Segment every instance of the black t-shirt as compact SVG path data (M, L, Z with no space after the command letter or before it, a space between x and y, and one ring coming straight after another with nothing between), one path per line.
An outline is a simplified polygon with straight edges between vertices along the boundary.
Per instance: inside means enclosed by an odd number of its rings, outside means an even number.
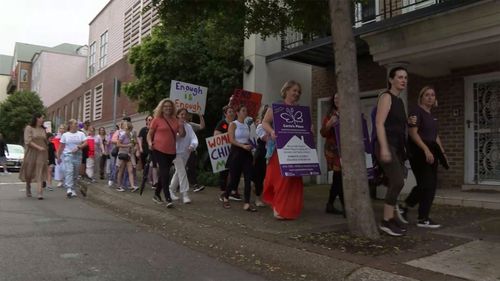
M147 135L149 131L150 130L146 127L143 127L140 131L138 137L140 137L141 138L143 153L147 154L148 152L149 154L149 147L147 141Z
M54 144L52 142L48 142L48 157L49 165L54 165L55 163L55 153L56 153Z
M229 125L225 119L221 119L223 120L219 121L217 125L214 130L218 131L222 133L227 133Z
M5 154L8 150L6 143L2 140L0 140L0 157L4 157L7 155Z
M416 125L410 125L410 127L418 127L418 134L424 142L435 142L437 138L438 134L438 119L430 113L426 111L419 106L417 106L411 110L409 116L416 116L417 120Z

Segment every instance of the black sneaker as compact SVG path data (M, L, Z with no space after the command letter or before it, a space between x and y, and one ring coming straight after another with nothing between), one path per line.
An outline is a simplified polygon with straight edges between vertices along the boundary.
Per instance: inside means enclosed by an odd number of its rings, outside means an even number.
M408 207L402 207L404 206L400 204L396 204L395 208L395 212L400 222L405 223L403 224L408 224L408 211L409 211Z
M166 207L169 208L173 208L174 206L172 202L172 199L168 198L166 200Z
M393 218L394 222L397 226L398 227L400 228L403 233L406 233L407 232L407 228L405 224L406 223L400 222L397 218Z
M333 204L331 204L327 203L326 206L325 212L331 214L342 215L343 213L342 211L335 208Z
M152 200L156 203L158 204L162 204L163 202L163 201L160 196L156 195L155 194Z
M193 192L196 192L194 193L201 191L205 189L205 186L204 185L200 185L196 184L196 186L195 184L193 188Z
M390 221L382 220L380 225L379 228L386 233L391 236L397 236L395 237L401 236L403 235L403 231L398 227L397 222L393 219L388 220Z
M436 223L429 218L427 219L419 219L417 223L418 228L419 227L435 229L440 228L441 226L440 224Z
M229 200L238 201L242 201L242 199L240 195L241 194L235 193L230 195L229 196Z

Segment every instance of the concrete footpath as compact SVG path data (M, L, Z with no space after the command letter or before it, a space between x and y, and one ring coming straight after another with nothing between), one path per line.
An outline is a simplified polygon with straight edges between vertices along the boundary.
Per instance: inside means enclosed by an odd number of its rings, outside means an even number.
M107 208L119 216L148 226L171 240L271 280L448 280L463 280L500 281L500 268L495 264L500 258L500 211L471 207L440 205L433 208L433 219L443 224L443 228L436 230L421 229L415 226L416 210L412 210L410 218L413 223L409 225L408 234L402 238L393 238L382 235L380 241L370 241L350 236L347 230L346 220L339 215L325 214L324 210L329 186L315 185L305 187L304 209L300 218L294 221L279 221L273 218L271 208L261 207L254 213L243 211L241 202L232 202L232 209L224 209L218 199L218 188L208 187L199 193L191 193L192 203L185 205L177 201L173 210L152 202L153 191L149 185L143 194L117 191L107 186L103 180L93 184L81 183L88 187L88 195L84 200ZM382 214L382 202L374 200L374 208L377 215Z

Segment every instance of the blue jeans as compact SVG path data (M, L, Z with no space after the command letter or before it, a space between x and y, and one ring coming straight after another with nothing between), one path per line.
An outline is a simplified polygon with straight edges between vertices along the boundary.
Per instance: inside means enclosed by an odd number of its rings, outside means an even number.
M64 153L63 155L64 171L64 182L65 186L67 189L67 193L71 193L76 194L75 189L74 191L76 177L77 177L79 169L82 159L82 154L80 153Z

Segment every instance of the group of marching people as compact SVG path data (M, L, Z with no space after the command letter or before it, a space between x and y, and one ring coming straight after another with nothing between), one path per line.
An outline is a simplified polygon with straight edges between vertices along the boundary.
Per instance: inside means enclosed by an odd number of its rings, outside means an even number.
M437 106L436 92L432 86L425 86L420 90L417 101L417 106L410 106L410 112L407 116L400 94L407 89L408 75L406 68L396 67L389 71L388 88L379 95L377 105L372 114L373 122L372 145L375 163L387 184L387 190L384 201L383 217L379 227L382 231L392 236L403 236L407 230L409 208L419 205L418 210L417 226L427 228L438 228L442 226L430 219L430 213L437 187L437 176L438 162L448 169L448 162L444 148L438 134L438 120L431 110ZM338 122L342 114L339 110L340 99L336 93L332 99L330 111L324 118L321 130L321 135L326 138L325 145L325 156L329 170L333 172L333 179L326 208L326 213L341 214L345 211L334 208L334 200L339 197L342 208L344 204L340 150L333 127ZM406 168L404 163L408 158L417 183L410 193L402 202L398 204L398 199L405 183Z
M80 129L76 120L70 120L66 126L61 126L56 136L46 135L42 115L36 114L24 134L26 149L25 158L19 177L26 182L26 195L31 196L31 182L38 182L38 198L43 199L43 182L50 190L52 185L50 176L55 166L55 180L63 180L69 198L76 196L75 181L77 174L93 182L97 161L100 179L107 177L109 187L115 186L117 191L138 191L149 178L155 191L153 201L171 208L174 200L180 199L186 204L191 202L188 192L191 185L196 192L205 187L196 183L196 149L199 143L195 131L206 128L203 116L199 115L200 123L192 123L186 109L177 109L171 100L163 99L156 107L152 116L146 118L146 126L136 133L129 119L124 119L116 130L108 134L102 127L96 136L93 127L87 123ZM398 66L389 72L388 88L380 94L374 114L373 153L377 165L387 180L387 190L380 230L392 236L405 235L409 208L419 204L417 227L440 228L429 216L436 190L438 161L447 166L447 159L438 132L438 122L431 110L437 105L435 89L428 86L421 90L418 99L418 105L407 116L400 94L406 89L408 77L406 69ZM274 217L279 220L293 220L299 216L303 207L303 182L301 176L282 176L275 144L277 134L274 129L272 108L265 104L255 121L249 117L245 104L234 108L226 105L223 109L224 118L215 126L214 135L228 133L231 146L230 153L226 164L227 170L219 173L220 200L224 209L231 209L230 200L242 200L237 188L242 174L244 179L243 209L250 212L258 211L256 207L268 205L272 208ZM340 121L339 97L336 93L331 100L331 108L324 118L320 132L325 139L325 156L329 171L333 171L333 179L325 212L345 215L340 151L334 126ZM282 105L297 105L301 95L301 84L292 80L286 82L281 90ZM398 198L404 185L405 173L404 161L409 158L417 183L405 200L398 204ZM137 184L136 167L138 162L142 163L144 175L141 185ZM258 138L256 147L252 146L250 122L255 124ZM251 182L254 182L256 199L252 201ZM334 203L339 196L341 209L335 208ZM175 167L175 172L171 178L171 166Z

